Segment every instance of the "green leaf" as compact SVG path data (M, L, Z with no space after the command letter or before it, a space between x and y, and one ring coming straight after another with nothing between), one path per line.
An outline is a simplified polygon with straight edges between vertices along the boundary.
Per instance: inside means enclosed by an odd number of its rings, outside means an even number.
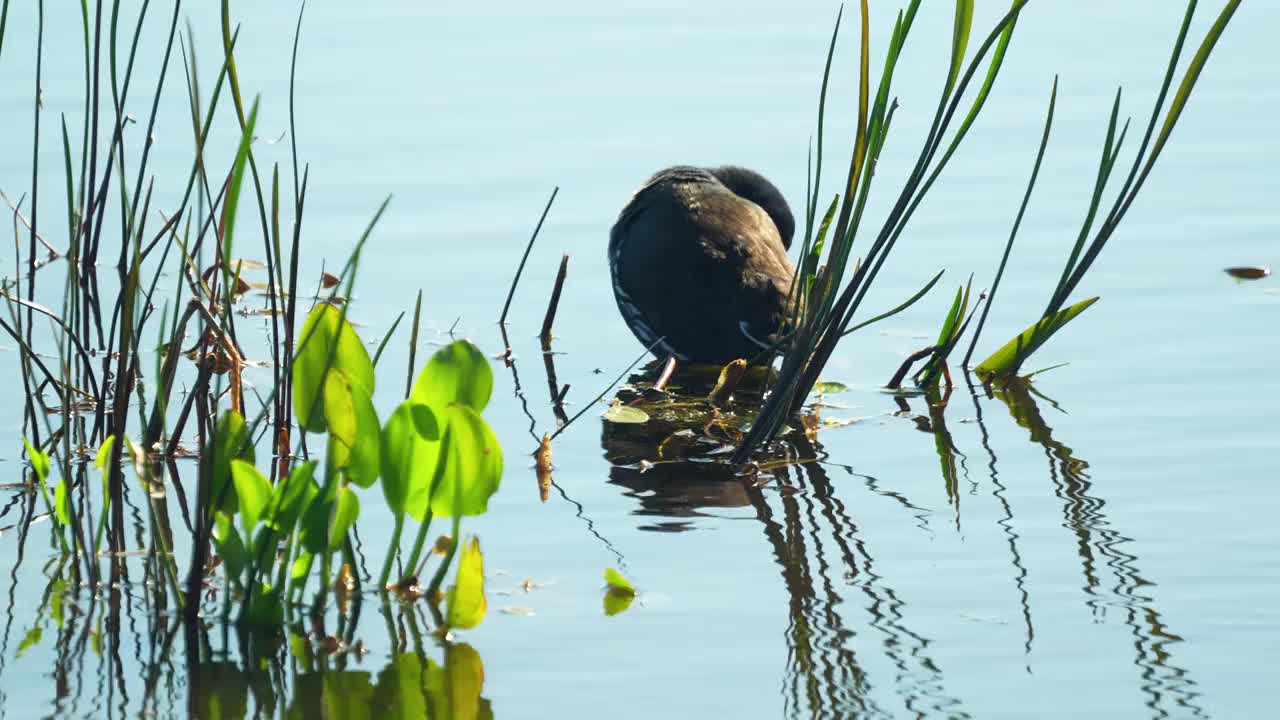
M231 461L239 459L252 463L254 459L254 448L248 436L248 430L243 417L238 413L228 410L220 418L209 446L206 450L211 459L212 469L209 500L212 504L212 510L234 515L238 509L238 500L231 473Z
M293 398L295 417L305 430L316 433L326 431L326 416L323 406L324 381L331 369L343 371L351 383L361 385L370 396L375 388L372 361L354 329L344 318L341 310L327 303L319 303L309 314L300 333L293 370L294 393Z
M430 506L433 514L440 517L473 516L486 512L488 500L499 487L503 470L503 456L498 440L488 425L477 412L469 407L455 404L444 409L443 416L445 425L441 453L445 466L440 469L438 483L430 498Z
M964 298L964 288L958 288L953 303L944 320L936 345L940 346L944 346L948 344L952 338L952 336L961 319L962 307L962 302Z
M610 567L605 570L604 575L605 581L610 590L614 590L635 594L634 586L615 568Z
M473 538L462 547L459 557L454 585L447 592L446 624L451 628L462 629L474 628L483 620L487 609L487 603L484 593L483 560L478 538Z
M603 415L603 418L607 421L618 424L642 424L647 422L651 418L645 411L635 407L620 404L610 405Z
M24 437L23 442L25 447L30 461L40 483L43 484L47 479L50 467L50 463L49 456L41 451L32 446L28 440Z
M1189 64L1179 87L1175 94L1148 161L1148 170L1162 150L1179 118L1213 49L1239 5L1241 0L1229 0L1206 34L1199 48Z
M953 34L953 40L950 71L948 77L945 94L949 95L960 73L971 30L974 8L974 0L957 0Z
M341 548L347 533L354 524L360 509L358 497L349 487L343 486L338 491L335 503L335 508L329 526L328 538L330 551L337 551Z
M111 451L115 441L115 435L109 435L104 441L98 451L94 463L94 469L103 470L110 457Z
M1033 325L1011 340L976 367L974 372L985 381L995 377L1002 377L1016 374L1022 363L1050 337L1078 315L1097 301L1099 297L1092 297L1065 308Z
M59 523L63 525L69 525L71 516L70 501L67 483L64 478L57 485L54 492L54 509L55 515Z
M41 625L36 625L24 636L17 649L15 657L21 658L26 651L38 644L42 637L43 629Z
M441 458L441 429L434 413L429 406L409 400L399 405L388 420L381 434L381 453L382 489L389 508L397 517L409 512L417 521L422 522L430 497L430 487Z
M635 593L611 588L606 591L603 600L603 608L606 616L613 616L621 613L628 609L636 597Z
M453 403L460 403L480 413L486 407L492 391L493 381L492 371L486 358L476 346L466 340L458 340L437 351L420 372L412 390L411 400L429 405L437 411Z
M251 463L236 459L231 462L231 471L238 501L238 505L243 525L247 533L251 533L262 517L273 495L272 488L268 479Z
M257 116L259 99L255 98L249 116L242 129L242 134L231 173L228 179L228 187L223 209L223 257L232 258L232 241L241 189Z
M277 484L273 490L271 501L265 520L273 530L281 535L287 535L292 532L302 511L319 493L319 488L314 479L314 472L317 465L316 461L310 461L296 466L285 481Z
M334 450L332 457L336 469L345 470L349 479L361 487L369 488L377 480L379 469L380 424L369 393L363 386L352 381L345 371L331 371L326 378L324 388L324 412Z
M838 382L830 381L816 383L815 387L815 391L828 395L842 393L848 391L849 387L845 384Z
M291 578L295 581L299 581L306 577L310 571L313 558L313 553L304 550L298 554L293 563L291 569Z
M226 576L238 583L243 572L249 561L249 554L229 515L222 512L216 512L214 520L214 527L212 535L217 553L222 559Z

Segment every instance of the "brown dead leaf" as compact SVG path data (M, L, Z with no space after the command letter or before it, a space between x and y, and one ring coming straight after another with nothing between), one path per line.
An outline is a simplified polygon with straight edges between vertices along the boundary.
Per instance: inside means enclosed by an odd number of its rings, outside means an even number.
M535 454L535 471L539 489L540 500L545 503L549 497L549 492L552 482L552 460L550 438L549 434L544 434L539 447Z

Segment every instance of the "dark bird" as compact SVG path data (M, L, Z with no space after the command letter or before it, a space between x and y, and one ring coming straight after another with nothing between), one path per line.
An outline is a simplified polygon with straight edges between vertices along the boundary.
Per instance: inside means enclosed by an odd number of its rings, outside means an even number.
M643 345L650 346L662 338L653 351L660 356L669 355L684 362L724 364L738 358L752 359L776 341L776 334L785 316L795 268L786 253L794 233L795 221L786 201L778 189L760 174L740 167L699 168L678 165L658 172L640 188L621 212L610 234L609 262L616 301L627 325Z

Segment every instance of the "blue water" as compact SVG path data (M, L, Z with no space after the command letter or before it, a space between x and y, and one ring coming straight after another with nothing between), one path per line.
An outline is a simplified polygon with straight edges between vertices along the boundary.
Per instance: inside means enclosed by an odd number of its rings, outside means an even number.
M489 573L490 615L478 630L458 634L484 657L484 693L497 717L799 716L970 717L1263 717L1275 707L1280 634L1280 561L1274 459L1280 450L1279 287L1274 278L1239 284L1221 271L1232 265L1278 265L1280 91L1272 80L1280 6L1245 2L1220 42L1156 170L1077 296L1103 299L1036 356L1038 364L1070 363L1037 379L1035 432L1019 425L1003 402L957 388L944 417L957 470L949 483L934 442L879 389L905 355L930 343L958 283L988 286L1033 162L1054 73L1060 76L1057 116L1044 167L978 354L992 350L1038 316L1083 218L1116 86L1134 123L1121 164L1127 171L1183 12L1179 2L1030 3L985 113L905 233L865 307L890 308L945 266L944 284L911 311L848 339L826 374L853 387L827 415L864 421L819 432L825 462L788 470L762 490L732 485L626 487L647 477L610 468L594 409L555 443L552 499L540 503L530 457L534 444L509 371L498 362L490 419L506 449L507 475L487 514L466 526L482 537ZM648 173L669 164L742 164L765 172L800 208L822 64L837 6L819 2L770 7L722 3L563 3L554 8L426 5L308 6L304 19L297 80L298 150L311 171L304 231L304 279L341 263L384 195L394 195L361 269L351 315L367 339L380 337L421 288L428 340L441 343L450 327L496 356L503 347L494 324L522 248L553 186L561 188L526 269L507 325L536 434L554 427L536 336L561 253L572 256L556 327L556 368L574 413L641 351L614 309L603 249L614 215ZM148 646L165 626L131 605L116 653L85 651L90 621L68 610L77 643L55 642L54 622L40 611L51 549L42 524L4 585L10 616L0 642L0 717L186 714L185 663ZM876 230L930 122L949 51L950 7L927 2L899 70L899 107L867 215ZM82 120L79 16L48 7L42 136L42 234L65 246L58 113L75 132ZM262 96L258 136L273 141L285 132L294 4L238 4L240 82ZM30 190L34 13L14 3L0 61L0 188L15 201ZM190 166L190 128L177 59L155 135L156 206L173 206ZM847 7L828 103L825 203L853 140L856 14ZM642 591L634 607L614 618L601 615L602 570L620 565ZM217 12L190 6L205 93L217 68ZM390 529L380 493L364 495L361 542L376 567ZM371 650L359 669L377 674L392 651L372 598L357 632ZM20 412L0 422L6 482L18 480ZM152 8L141 67L154 69L171 8ZM882 58L894 6L872 4L872 61ZM255 151L289 178L289 139ZM236 136L224 133L209 148L219 175L229 166ZM378 408L386 414L399 398L398 369L379 387ZM403 369L408 357L403 329L381 363ZM0 373L17 378L17 352L0 336ZM971 51L1003 7L979 7ZM17 564L16 530L3 531L0 553L7 569ZM1192 33L1196 43L1220 4L1203 2ZM147 117L150 79L130 98L129 111ZM246 257L261 257L250 223L241 226ZM19 408L19 389L0 388L0 403ZM51 305L61 294L53 279L40 290ZM41 641L17 649L35 626L45 627ZM919 397L910 414L930 415Z

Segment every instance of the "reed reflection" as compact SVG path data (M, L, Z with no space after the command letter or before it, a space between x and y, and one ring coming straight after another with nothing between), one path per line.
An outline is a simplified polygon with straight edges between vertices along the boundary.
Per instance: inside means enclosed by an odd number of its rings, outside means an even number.
M659 414L648 423L633 425L602 424L602 447L611 464L609 480L637 503L633 513L646 519L641 529L668 531L688 530L718 511L751 508L762 529L788 595L787 664L782 680L788 715L888 715L903 711L916 716L965 717L963 702L948 688L942 667L931 655L931 639L911 625L908 605L877 569L873 540L860 530L848 499L853 486L832 482L831 470L862 480L859 486L893 500L916 519L916 526L932 535L928 510L881 481L830 461L812 428L799 424L757 474L734 475L720 459L733 437L710 424L681 425ZM1003 538L1022 622L1027 672L1032 672L1036 628L1029 567L1006 480L1002 478L984 405L998 400L1044 452L1054 496L1062 503L1063 522L1080 563L1084 601L1101 623L1117 612L1132 638L1138 686L1153 717L1206 716L1189 671L1175 663L1172 651L1181 638L1168 628L1146 587L1153 585L1141 572L1139 558L1127 549L1132 541L1107 518L1106 505L1089 476L1089 464L1056 438L1040 412L1033 387L1013 384L988 397L971 392L990 491L998 509L994 525ZM960 480L969 479L969 494L979 494L982 483L969 475L966 455L948 426L946 412L952 401L950 390L917 398L891 396L897 412L933 438L946 498L958 532L961 526ZM644 395L642 375L618 396L625 402ZM883 707L884 687L892 687L903 707ZM872 676L881 659L894 669L892 678ZM855 607L867 613L863 624L850 610ZM925 403L921 415L912 411L915 402Z
M164 582L156 572L157 552L149 533L141 537L151 543L120 558L120 573L129 580L92 591L86 584L70 582L72 559L33 565L31 558L48 552L27 544L48 541L31 502L14 502L34 496L17 494L2 506L26 520L16 526L17 559L10 571L4 631L0 632L0 717L41 716L74 718L189 717L217 720L248 718L342 718L421 717L482 719L494 717L490 703L483 695L484 665L476 648L438 638L424 614L425 602L405 605L388 601L370 612L357 593L319 617L294 614L292 623L276 632L248 631L219 618L222 604L221 587L207 586L200 623L185 623L173 608L164 606ZM39 684L16 691L38 663L50 663ZM148 527L142 512L129 512L133 524ZM365 636L384 651L375 656L368 651ZM38 597L37 606L24 608L19 601ZM373 618L384 617L383 630Z
M1077 456L1073 449L1053 436L1053 431L1041 414L1036 398L1055 404L1027 383L1013 383L995 392L995 397L1006 405L1011 416L1018 425L1028 431L1030 440L1044 449L1055 496L1063 503L1063 526L1073 534L1081 564L1085 602L1098 620L1106 620L1110 608L1119 608L1122 620L1132 636L1134 652L1133 665L1139 670L1139 688L1144 695L1146 705L1156 717L1209 716L1198 701L1200 693L1189 671L1174 662L1172 650L1183 639L1168 628L1155 604L1155 600L1145 589L1156 585L1145 577L1139 567L1139 558L1125 549L1134 539L1117 530L1106 514L1106 500L1097 493L1089 473L1089 463Z
M678 415L657 413L644 425L603 424L601 445L612 464L609 481L638 503L635 515L662 519L641 528L673 532L692 528L697 519L730 509L751 508L777 566L788 597L787 652L782 688L787 717L894 716L901 713L966 717L959 700L947 691L939 663L929 654L931 640L910 626L908 606L877 569L874 551L828 474L828 460L814 429L796 432L756 474L734 475L720 459L735 438L732 410L688 423L697 413L680 405ZM877 479L846 471L875 494L890 498L909 512L927 532L926 511L901 494L880 488ZM888 660L893 676L874 680L863 659L871 654ZM901 709L884 706L884 693L872 693L879 685L891 686L903 704ZM642 375L618 396L625 402L644 392ZM865 628L853 611L854 602L866 615Z

